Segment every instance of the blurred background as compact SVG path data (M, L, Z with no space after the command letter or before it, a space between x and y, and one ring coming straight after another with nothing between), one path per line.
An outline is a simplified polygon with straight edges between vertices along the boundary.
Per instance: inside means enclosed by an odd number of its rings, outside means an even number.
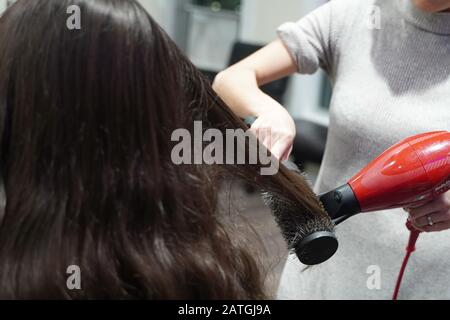
M139 0L150 13L201 71L212 81L217 73L232 64L244 58L276 38L276 28L285 22L298 20L328 0ZM325 147L329 117L328 113L331 93L330 83L322 72L311 76L296 75L265 86L263 90L284 105L296 120L298 131L293 153L293 160L302 167L313 185L319 169ZM232 198L236 206L232 209L241 214L245 221L253 226L263 241L250 243L256 253L260 248L262 243L265 253L262 258L268 272L268 288L271 294L275 294L287 254L286 246L270 212L265 208L258 193L248 189L245 185L231 181L223 195L225 199ZM0 0L0 12L6 9L15 0Z

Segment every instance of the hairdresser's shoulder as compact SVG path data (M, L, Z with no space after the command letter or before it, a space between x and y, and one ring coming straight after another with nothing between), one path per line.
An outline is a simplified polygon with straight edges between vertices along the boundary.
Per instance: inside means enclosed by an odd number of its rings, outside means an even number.
M336 32L352 32L356 24L360 24L363 20L365 21L369 15L373 12L374 8L387 1L393 1L391 0L331 0L322 7L327 7L327 10L330 15L330 26Z
M331 10L336 13L340 13L347 14L357 13L361 14L362 11L370 10L370 9L380 5L387 0L332 0L325 4L325 6L330 6Z

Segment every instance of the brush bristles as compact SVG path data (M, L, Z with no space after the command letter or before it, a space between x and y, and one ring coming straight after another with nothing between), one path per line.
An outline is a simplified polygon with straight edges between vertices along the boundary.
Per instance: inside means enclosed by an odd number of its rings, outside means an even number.
M319 215L308 212L300 212L296 204L282 196L275 195L266 191L263 195L264 203L271 209L284 238L288 245L289 250L295 251L299 243L308 236L316 232L325 231L333 232L334 228L334 225L331 219L325 215Z

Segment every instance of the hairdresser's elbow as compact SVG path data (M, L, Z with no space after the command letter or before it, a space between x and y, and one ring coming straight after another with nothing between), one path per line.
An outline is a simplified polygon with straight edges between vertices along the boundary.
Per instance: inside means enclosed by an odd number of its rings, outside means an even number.
M231 94L237 90L241 89L241 88L253 83L255 78L254 72L242 67L237 66L233 66L220 72L215 78L213 85L213 89L220 95L224 95Z
M222 94L224 89L231 80L230 71L231 70L227 69L223 71L219 72L215 78L212 86L214 91L218 94L220 95Z

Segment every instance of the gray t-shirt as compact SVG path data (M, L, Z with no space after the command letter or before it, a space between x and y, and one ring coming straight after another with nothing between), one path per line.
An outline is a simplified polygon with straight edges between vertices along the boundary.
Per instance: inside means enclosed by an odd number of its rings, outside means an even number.
M408 0L334 0L318 9L296 23L286 23L279 28L278 33L296 61L300 73L313 73L320 68L324 69L331 79L334 89L331 107L331 120L326 151L316 188L317 192L328 191L343 184L387 148L405 138L420 133L450 129L450 13L433 14L421 12ZM409 234L405 226L407 215L402 209L359 215L339 226L337 232L340 242L340 249L336 256L327 263L301 272L304 268L295 257L290 257L284 271L278 295L279 299L391 299L398 273L404 256ZM405 274L399 299L450 299L450 231L422 235Z

